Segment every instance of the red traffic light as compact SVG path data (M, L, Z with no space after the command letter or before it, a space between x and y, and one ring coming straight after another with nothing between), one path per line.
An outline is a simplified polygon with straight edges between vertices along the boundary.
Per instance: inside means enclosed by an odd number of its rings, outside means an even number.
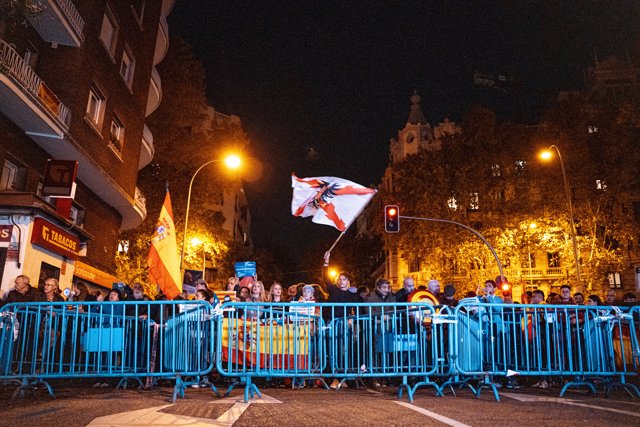
M398 233L400 228L399 217L399 209L397 205L387 205L384 210L385 220L385 231L388 233Z

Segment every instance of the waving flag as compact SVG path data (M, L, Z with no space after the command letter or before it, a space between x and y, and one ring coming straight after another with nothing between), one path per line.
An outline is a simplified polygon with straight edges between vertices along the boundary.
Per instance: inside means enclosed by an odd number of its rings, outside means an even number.
M341 178L329 177L299 178L292 173L293 196L291 209L293 216L312 217L313 222L332 226L344 232L362 211L376 192L375 190Z
M164 294L168 299L172 299L179 295L182 291L182 284L176 239L176 235L169 191L167 191L166 195L152 240L147 262L148 262L150 279L160 286Z

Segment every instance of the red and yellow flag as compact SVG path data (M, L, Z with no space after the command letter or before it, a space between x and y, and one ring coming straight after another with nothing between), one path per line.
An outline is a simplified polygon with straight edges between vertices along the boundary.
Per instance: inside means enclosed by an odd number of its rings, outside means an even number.
M150 251L148 257L149 275L151 280L159 285L164 294L168 299L172 299L179 295L182 291L182 282L181 278L175 227L171 205L170 195L167 191L154 234L152 238Z

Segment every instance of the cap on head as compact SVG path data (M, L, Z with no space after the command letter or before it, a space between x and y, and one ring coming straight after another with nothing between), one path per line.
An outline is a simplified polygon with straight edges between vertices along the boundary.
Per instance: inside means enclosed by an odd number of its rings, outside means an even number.
M444 293L446 297L453 297L453 296L455 293L455 288L453 284L447 284L444 288Z

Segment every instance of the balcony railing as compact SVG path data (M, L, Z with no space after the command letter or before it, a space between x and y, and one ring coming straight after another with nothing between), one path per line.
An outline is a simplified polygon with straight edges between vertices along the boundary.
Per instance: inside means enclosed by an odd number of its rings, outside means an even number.
M60 44L68 46L80 47L84 39L83 28L84 30L84 21L71 0L38 0L34 2L43 9L39 12L28 16L28 19L44 40L48 42Z
M11 77L30 95L42 106L53 115L63 124L65 129L68 129L71 117L69 110L44 83L41 79L14 49L9 44L0 39L0 72L7 74Z
M138 169L142 169L143 168L150 163L154 156L155 151L153 141L153 135L147 125L145 124L143 128L142 142L141 146L141 150Z
M70 24L82 40L84 40L83 30L84 26L84 21L77 10L74 4L71 0L55 0L55 1L66 16Z

